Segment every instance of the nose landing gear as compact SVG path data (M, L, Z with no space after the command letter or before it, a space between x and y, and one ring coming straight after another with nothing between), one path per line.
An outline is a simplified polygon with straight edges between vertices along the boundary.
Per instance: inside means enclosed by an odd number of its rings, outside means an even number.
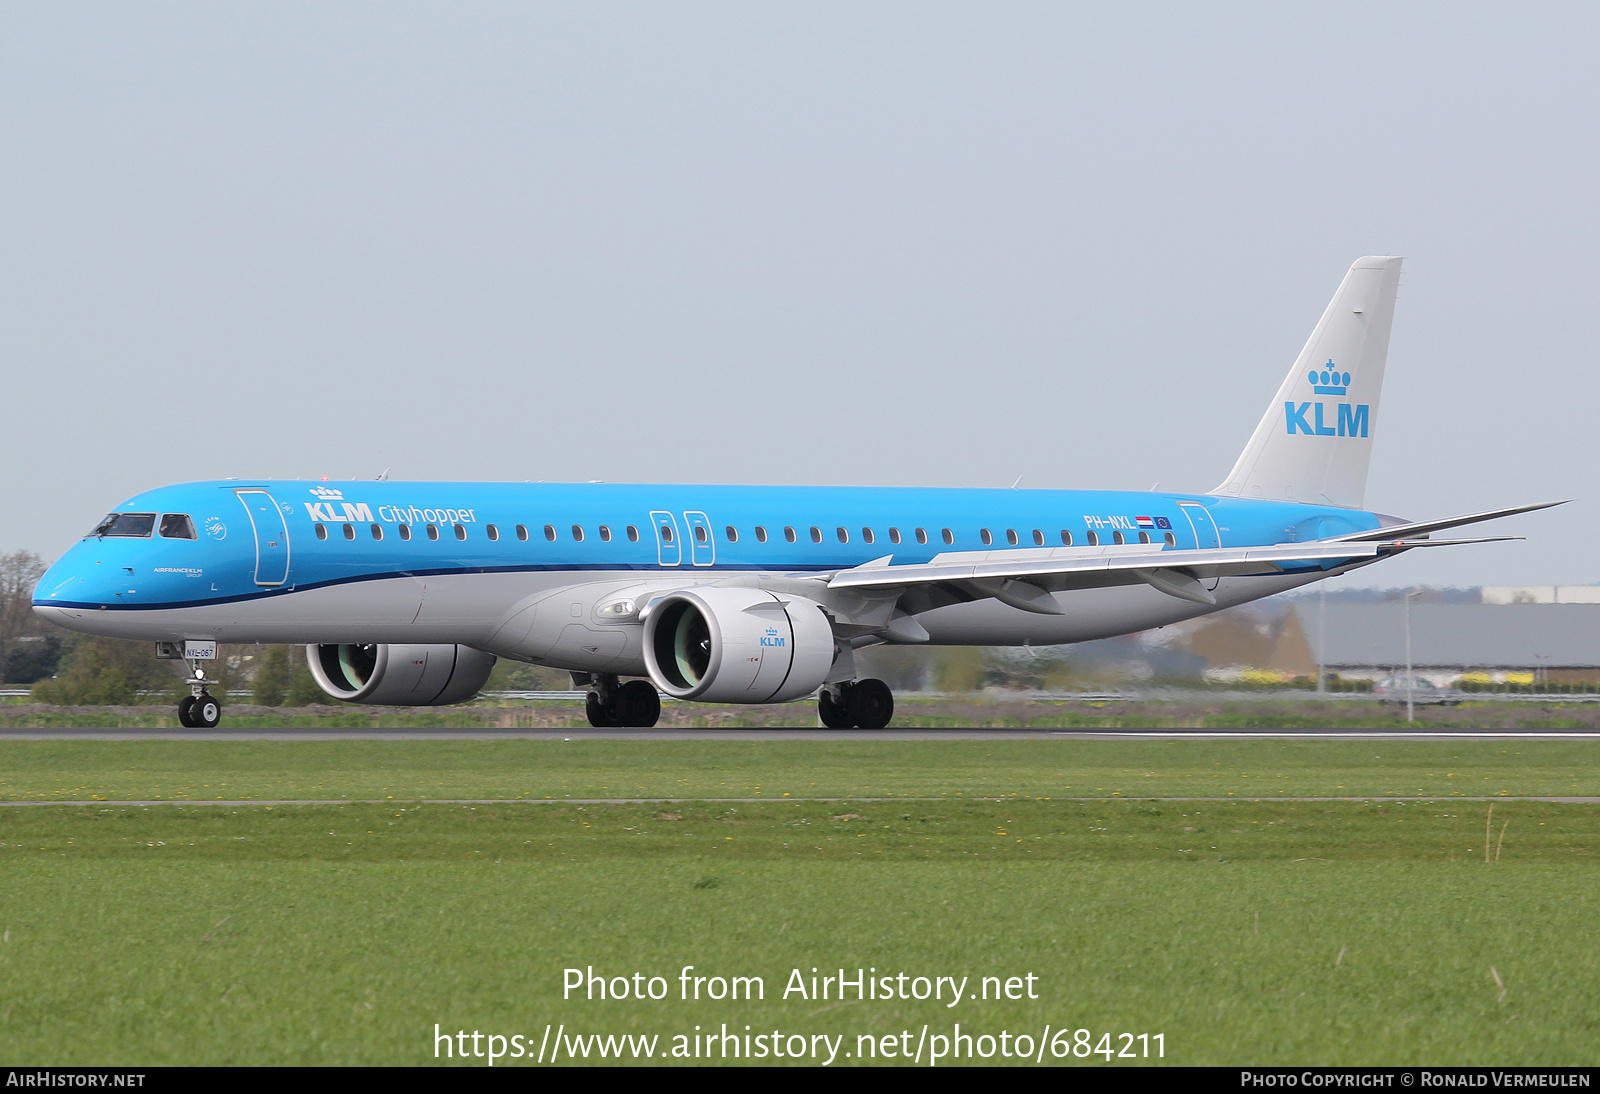
M178 705L178 719L184 728L213 728L220 723L222 709L219 701L206 690L209 682L201 665L198 660L190 660L192 675L186 682L191 688L192 694L183 698Z
M886 727L892 719L894 708L893 695L887 684L877 679L869 678L858 681L828 685L818 695L818 713L823 725L829 728L847 728L880 729Z

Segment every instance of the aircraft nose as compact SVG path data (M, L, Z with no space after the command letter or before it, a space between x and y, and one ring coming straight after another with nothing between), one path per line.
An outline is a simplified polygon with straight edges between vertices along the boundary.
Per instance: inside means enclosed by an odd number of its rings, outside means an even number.
M100 634L105 614L100 610L115 601L114 583L105 566L97 566L91 559L85 567L81 552L71 551L48 570L35 587L32 606L35 613L41 618L69 630Z
M34 614L47 622L66 629L76 629L70 623L73 613L68 609L60 607L40 604L36 602L33 606Z
M47 570L35 587L32 598L35 610L98 606L113 603L116 578L122 573L118 568L99 564L94 560L83 556L83 552L74 548ZM40 613L53 621L58 621L57 615Z
M53 601L64 602L81 602L88 598L84 595L87 584L79 573L77 567L65 565L63 560L46 571L34 588L33 601L36 607L49 604Z

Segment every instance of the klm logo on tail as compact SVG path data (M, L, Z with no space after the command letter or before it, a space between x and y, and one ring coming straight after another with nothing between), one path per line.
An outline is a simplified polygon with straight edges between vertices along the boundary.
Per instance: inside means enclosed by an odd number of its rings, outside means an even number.
M1327 404L1321 401L1296 403L1290 400L1284 404L1287 433L1291 435L1298 433L1317 436L1368 437L1369 406L1365 404L1352 405L1344 402L1337 403L1335 424L1327 424ZM1322 370L1312 370L1307 375L1315 395L1346 395L1351 382L1351 373L1338 371L1331 358ZM1306 417L1309 412L1313 416L1309 422Z

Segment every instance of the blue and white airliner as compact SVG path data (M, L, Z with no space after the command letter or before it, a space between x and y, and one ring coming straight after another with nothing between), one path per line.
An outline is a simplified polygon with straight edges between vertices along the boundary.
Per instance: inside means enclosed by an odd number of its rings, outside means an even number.
M588 717L595 726L654 726L660 694L712 703L782 703L815 694L824 725L883 728L893 716L893 697L883 681L857 678L854 651L875 644L1043 645L1078 642L1151 629L1302 586L1424 546L1485 541L1429 539L1433 532L1541 508L1550 502L1415 523L1365 510L1364 494L1400 271L1399 257L1363 257L1351 267L1230 474L1210 493L1017 490L579 484L277 481L236 479L165 486L121 503L47 572L34 593L35 611L65 629L156 642L162 655L189 660L191 692L178 711L186 727L216 726L222 709L208 691L205 663L220 643L304 643L315 680L330 696L350 703L440 705L475 697L499 657L570 671L589 691Z

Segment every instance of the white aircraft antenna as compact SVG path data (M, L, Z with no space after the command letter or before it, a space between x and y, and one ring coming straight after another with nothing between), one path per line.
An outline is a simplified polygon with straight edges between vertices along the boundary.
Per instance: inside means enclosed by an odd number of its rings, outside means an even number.
M377 477L376 481L383 482L387 481L391 468L386 467L382 473Z

